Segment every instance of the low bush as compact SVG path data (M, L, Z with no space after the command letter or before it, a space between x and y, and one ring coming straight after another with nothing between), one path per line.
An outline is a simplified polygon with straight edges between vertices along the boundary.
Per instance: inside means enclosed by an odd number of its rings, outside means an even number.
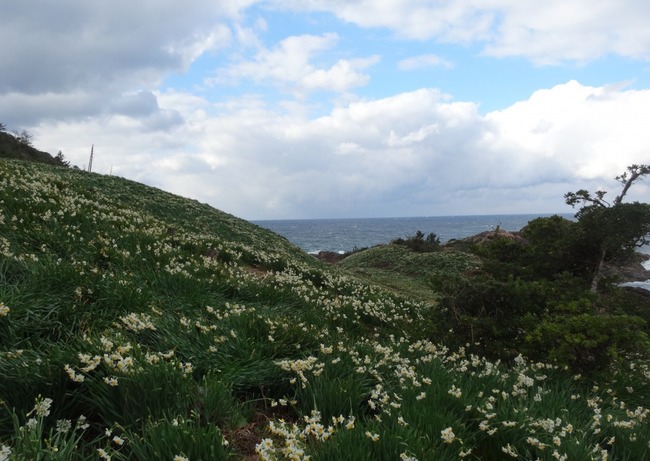
M430 233L425 237L424 233L418 230L415 235L405 239L399 238L392 240L391 243L405 246L415 252L421 252L419 253L437 251L441 249L441 243L439 237L434 233Z

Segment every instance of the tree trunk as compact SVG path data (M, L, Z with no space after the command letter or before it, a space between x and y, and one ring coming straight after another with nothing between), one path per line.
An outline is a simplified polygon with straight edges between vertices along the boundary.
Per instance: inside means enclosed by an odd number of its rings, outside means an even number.
M598 284L602 276L601 272L603 267L606 254L606 249L602 248L600 256L591 284L590 292L596 293L598 288Z

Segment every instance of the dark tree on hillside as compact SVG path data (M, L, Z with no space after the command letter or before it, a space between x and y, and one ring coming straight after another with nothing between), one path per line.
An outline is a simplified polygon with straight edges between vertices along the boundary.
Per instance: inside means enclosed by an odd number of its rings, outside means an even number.
M5 124L0 122L0 132L6 132L7 128L6 130L6 126Z
M14 135L16 139L21 146L24 146L33 147L33 135L26 130L22 129L20 132L16 131L15 130Z
M593 242L599 253L593 256L594 266L591 290L596 292L601 276L602 267L605 261L612 258L629 255L634 248L647 243L650 232L650 205L638 202L624 203L623 200L633 184L650 174L650 165L630 165L625 172L615 179L622 184L622 190L610 204L605 198L606 192L601 190L593 193L583 189L565 194L565 202L574 207L579 204L583 205L575 216L586 237Z
M70 166L70 162L66 160L65 156L64 155L60 149L55 157L55 161L56 160L63 166L69 167Z

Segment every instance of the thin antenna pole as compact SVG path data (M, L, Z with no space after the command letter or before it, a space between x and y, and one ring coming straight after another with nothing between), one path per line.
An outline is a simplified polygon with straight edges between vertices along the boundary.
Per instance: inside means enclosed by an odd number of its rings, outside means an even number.
M91 147L90 160L89 158L88 172L90 172L92 171L92 167L94 152L94 143Z

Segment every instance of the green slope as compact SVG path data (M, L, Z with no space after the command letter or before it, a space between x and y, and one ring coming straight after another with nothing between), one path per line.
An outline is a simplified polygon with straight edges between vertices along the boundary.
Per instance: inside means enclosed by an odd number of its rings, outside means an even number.
M438 294L433 290L430 278L433 273L441 271L447 271L456 273L470 270L479 264L476 258L466 253L456 252L436 252L420 253L414 252L402 245L388 244L371 248L351 255L342 260L338 265L347 272L368 283L379 285L397 294L428 302L435 303Z
M410 460L503 459L505 450L527 459L605 459L643 459L648 453L648 410L635 403L633 390L622 396L602 383L598 389L553 367L520 359L511 367L439 345L432 318L441 315L430 294L415 300L410 294L426 286L426 270L455 268L439 257L386 253L392 265L378 268L414 280L414 290L381 289L319 262L275 234L207 206L126 180L21 161L0 160L0 459L193 459ZM372 251L347 262L350 271L375 270L383 258ZM618 388L635 385L620 378Z

